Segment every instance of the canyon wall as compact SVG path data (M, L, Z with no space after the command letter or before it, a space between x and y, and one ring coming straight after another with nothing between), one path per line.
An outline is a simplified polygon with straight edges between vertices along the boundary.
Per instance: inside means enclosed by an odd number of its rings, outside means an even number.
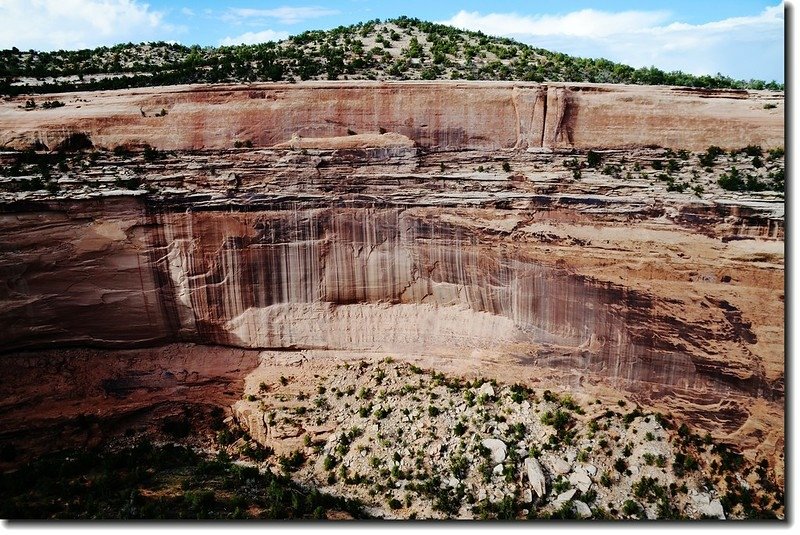
M545 387L615 394L621 390L649 406L672 411L715 433L779 456L783 443L784 353L784 221L782 193L722 191L716 180L731 164L763 178L782 169L782 156L757 166L737 155L723 156L727 165L705 171L696 152L679 155L653 146L695 150L783 145L783 100L768 92L701 92L683 89L552 84L463 83L336 84L177 87L58 95L65 107L25 112L18 99L0 103L0 144L10 149L64 149L55 192L18 190L22 176L3 177L0 201L0 350L9 364L33 351L66 346L117 348L185 343L292 352L433 356L477 373L501 367L509 377ZM170 153L112 152L92 148L139 147L146 143ZM586 167L586 148L602 149L603 166ZM654 166L672 160L678 168L669 177ZM20 153L6 152L0 158L9 168ZM254 146L232 148L237 140Z
M687 297L697 291L696 281L675 280L670 294L581 274L588 259L609 254L577 238L548 238L523 230L541 220L560 220L562 230L575 225L576 214L570 209L518 210L406 207L284 208L263 206L242 210L229 205L203 210L187 210L138 198L43 203L15 206L0 217L5 244L0 271L5 284L0 307L4 349L80 344L123 347L183 341L251 348L313 349L448 353L484 349L506 356L571 367L577 358L582 369L616 379L685 387L710 382L729 382L735 389L770 398L781 395L783 376L756 370L758 337L738 306L731 304L725 275L710 275L699 307ZM768 266L758 267L739 261L742 271L723 270L740 278L756 269L741 285L755 291L780 292L783 273ZM643 275L629 257L616 268L616 278L660 278L661 272ZM733 242L714 257L727 263L742 251L741 242ZM709 356L726 352L724 364L706 366ZM777 313L782 309L782 300L762 304ZM552 255L553 240L562 241L560 255ZM653 231L642 221L635 225L645 234ZM692 241L690 232L682 231L682 239Z
M67 104L62 108L24 110L25 96L0 104L0 146L23 149L37 143L53 149L70 144L70 134L86 133L97 147L149 144L160 149L218 149L230 147L237 141L268 147L308 138L344 137L350 134L396 133L414 141L420 147L443 150L561 147L590 148L627 148L647 145L702 150L715 143L727 149L756 144L769 148L783 145L783 108L764 109L765 102L782 104L782 93L706 90L679 88L584 84L537 84L494 82L418 82L378 83L311 82L296 84L255 84L247 86L183 86L55 95L51 96Z

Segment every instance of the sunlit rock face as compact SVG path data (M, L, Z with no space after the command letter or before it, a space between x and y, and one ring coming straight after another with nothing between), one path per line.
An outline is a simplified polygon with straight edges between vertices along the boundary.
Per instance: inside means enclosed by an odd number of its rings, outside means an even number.
M617 352L630 344L623 317L609 309L613 301L625 307L626 292L572 276L567 271L526 259L522 252L501 249L471 229L436 222L440 216L413 210L354 208L225 214L224 224L217 213L164 215L163 227L170 230L159 267L176 297L181 331L217 342L248 347L284 347L346 349L418 350L548 343L575 348L591 344Z
M6 105L0 114L0 146L24 149L36 142L53 150L75 144L71 134L88 134L93 145L107 148L147 143L160 149L220 149L233 146L235 140L251 140L255 146L303 145L303 138L318 139L385 132L404 136L423 148L441 150L483 150L573 147L582 148L626 148L651 145L702 150L713 144L735 149L751 143L766 146L783 145L783 124L780 109L765 114L762 100L767 94L665 87L588 84L497 82L437 82L311 82L299 84L256 84L245 86L176 86L90 93L89 102L70 101L69 96L60 97L69 104L61 108L30 113L13 105Z
M549 244L518 239L504 218L517 216L519 228L533 213L511 212L500 217L491 209L364 207L186 211L131 200L115 202L110 214L106 201L55 204L53 211L5 213L3 234L18 245L2 257L7 292L3 303L5 349L61 343L123 346L185 341L255 348L358 350L450 354L482 348L539 365L576 368L621 380L685 386L720 380L727 373L716 368L699 369L694 360L703 359L720 343L744 348L758 340L735 306L713 299L712 321L725 322L718 326L666 314L669 297L578 274L563 261L548 256ZM749 392L764 388L761 378L744 377L736 386ZM581 255L581 246L573 246L573 254Z
M242 350L309 351L320 357L338 352L437 357L458 373L499 369L510 378L539 386L615 397L622 393L652 407L668 410L741 445L779 455L783 447L784 344L783 197L721 191L713 174L692 175L698 156L691 154L674 177L706 187L705 194L671 192L651 169L653 159L668 160L662 148L702 150L713 144L728 149L761 143L765 150L783 145L783 115L762 105L775 95L685 91L678 89L554 84L336 84L219 88L178 87L80 94L62 108L24 112L13 102L0 102L0 145L21 150L37 143L56 148L82 134L97 148L140 148L144 144L174 151L149 160L137 152L87 154L59 178L60 192L0 192L0 350L10 362L29 351L69 346L120 349L187 342ZM628 167L619 177L584 167L581 179L573 176L569 160L585 162L587 148L603 149L603 163ZM134 176L143 186L135 194L119 185ZM167 116L151 117L147 109L169 109ZM232 148L240 140L251 141L253 148Z

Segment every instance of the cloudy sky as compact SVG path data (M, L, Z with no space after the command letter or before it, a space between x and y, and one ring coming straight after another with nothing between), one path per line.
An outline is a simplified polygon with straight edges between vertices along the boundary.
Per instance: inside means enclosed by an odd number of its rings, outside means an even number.
M533 45L578 56L601 57L639 67L654 65L665 70L681 70L695 74L723 74L738 78L784 81L784 7L782 2L754 0L569 1L535 1L513 0L434 2L427 0L405 0L394 2L363 0L337 0L332 2L168 0L0 0L0 48L72 49L127 42L162 40L204 45L249 43L281 39L308 29L326 29L376 18L384 19L404 15L513 38Z

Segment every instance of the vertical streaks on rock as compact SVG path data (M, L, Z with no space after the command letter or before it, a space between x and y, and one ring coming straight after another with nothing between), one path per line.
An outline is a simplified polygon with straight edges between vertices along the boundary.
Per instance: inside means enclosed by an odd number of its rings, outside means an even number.
M461 82L408 82L386 83L309 82L298 84L271 84L206 88L187 86L139 89L132 92L91 92L74 94L86 103L79 108L65 107L48 114L30 113L18 108L19 100L0 104L0 146L24 150L36 143L53 148L79 134L88 136L96 147L149 144L162 150L231 148L235 142L249 140L256 146L267 147L289 142L295 137L316 139L383 132L401 133L425 149L464 150L540 147L621 148L654 144L679 149L704 150L713 143L727 149L760 143L765 149L784 145L783 118L763 111L760 93L706 95L672 88L587 84L500 82L465 83ZM167 116L155 117L155 111L170 108ZM254 92L263 93L265 98L250 98Z
M549 112L544 116L543 137L542 147L570 147L574 145L573 132L575 125L575 115L577 111L573 98L573 93L569 88L552 86L547 88L547 103L545 109Z
M651 382L686 386L700 384L694 360L716 340L726 341L727 331L716 332L666 316L657 301L642 292L591 279L542 262L532 249L500 248L473 229L443 222L422 210L385 208L349 208L345 209L297 209L223 213L208 211L158 213L159 227L154 265L163 284L166 316L179 325L180 338L201 342L267 348L387 349L397 351L422 348L444 352L460 347L487 347L528 360L534 365L584 369L627 382ZM731 337L729 345L742 342Z
M521 149L534 148L543 146L546 121L547 105L547 89L543 87L537 88L515 87L512 90L512 100L517 121L517 138L513 149Z

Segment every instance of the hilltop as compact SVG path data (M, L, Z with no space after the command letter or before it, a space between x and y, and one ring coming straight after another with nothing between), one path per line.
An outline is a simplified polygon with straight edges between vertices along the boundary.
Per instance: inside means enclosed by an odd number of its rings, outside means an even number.
M499 80L612 83L722 88L783 90L783 84L753 80L736 80L719 74L715 76L696 76L677 71L665 72L655 67L637 68L603 59L580 58L531 46L511 39L496 37L405 17L384 21L374 20L324 31L308 31L282 41L250 45L212 47L188 46L163 42L120 45L73 51L38 52L15 49L0 51L0 93L9 95L199 83L233 83L311 80Z

